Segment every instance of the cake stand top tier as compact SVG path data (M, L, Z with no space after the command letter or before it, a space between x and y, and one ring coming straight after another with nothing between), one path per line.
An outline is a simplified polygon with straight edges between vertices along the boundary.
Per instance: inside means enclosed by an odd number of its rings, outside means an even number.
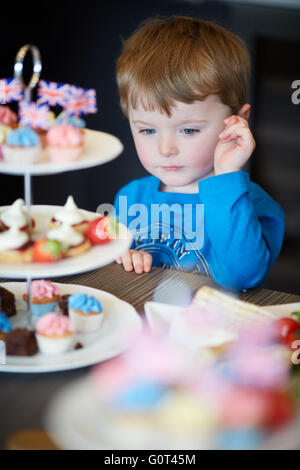
M0 173L20 175L30 174L33 175L42 175L53 174L76 170L79 170L96 166L101 165L114 159L123 151L123 146L118 138L110 134L103 132L86 129L84 131L84 145L83 150L78 160L71 162L54 163L50 161L47 155L47 150L43 149L40 153L36 163L27 165L11 164L0 161Z

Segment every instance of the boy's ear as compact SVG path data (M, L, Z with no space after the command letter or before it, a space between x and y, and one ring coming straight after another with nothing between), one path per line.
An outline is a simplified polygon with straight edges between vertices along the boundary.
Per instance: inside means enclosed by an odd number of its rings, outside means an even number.
M249 104L244 104L240 110L239 109L238 116L239 116L248 121L250 115L251 105Z

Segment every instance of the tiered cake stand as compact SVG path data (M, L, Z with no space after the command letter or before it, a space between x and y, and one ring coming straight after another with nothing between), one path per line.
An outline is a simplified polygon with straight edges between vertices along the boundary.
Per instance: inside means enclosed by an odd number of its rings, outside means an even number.
M46 152L42 152L37 162L29 166L9 165L0 161L0 173L24 175L25 198L28 216L34 218L36 225L33 236L39 238L47 232L48 224L52 217L61 207L57 206L37 205L32 205L31 188L31 175L48 175L97 166L116 158L122 151L123 147L119 139L109 134L86 129L85 134L85 148L79 160L66 164L51 163L47 158ZM0 263L0 277L12 279L23 279L27 281L27 289L30 293L31 280L37 278L50 278L71 275L95 269L109 264L129 248L131 241L130 233L124 225L118 224L119 232L115 238L107 244L92 247L88 252L78 256L51 263L42 263L16 264ZM89 335L87 344L91 347L76 351L72 351L60 357L52 357L39 355L25 358L11 356L7 356L7 361L5 365L0 366L0 370L16 372L41 372L81 367L107 358L120 352L125 345L122 345L122 338L116 336L106 345L102 342L102 347L106 347L105 351L98 347L98 340L97 335ZM140 327L140 320L133 307L109 294L101 292L108 310L114 311L107 324L106 340L114 329L120 332L120 325L125 325L126 319L133 330ZM11 286L21 297L21 291L25 291L25 283L6 283L8 290ZM31 300L29 295L27 306L27 328L33 328L31 310ZM100 215L95 213L81 210L90 220ZM101 291L84 287L85 291L90 290L90 296ZM68 293L74 292L75 286L68 285ZM76 286L75 291L83 291L83 286ZM117 315L116 310L124 314L122 319ZM1 207L0 211L6 208Z

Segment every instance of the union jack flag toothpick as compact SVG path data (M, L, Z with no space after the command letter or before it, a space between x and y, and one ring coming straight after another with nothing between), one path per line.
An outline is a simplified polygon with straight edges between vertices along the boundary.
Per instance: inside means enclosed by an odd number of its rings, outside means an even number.
M41 79L38 86L38 95L37 104L41 105L42 104L47 104L50 106L59 106L64 107L67 102L69 98L69 93L70 85L53 82L46 81Z
M5 104L12 101L18 101L22 99L23 95L23 89L21 84L18 79L11 78L7 78L9 79L0 79L0 102L1 104Z
M22 101L19 106L19 110L20 124L24 126L29 126L35 128L44 129L44 130L48 129L50 124L49 119L49 107L46 105L39 105L36 103Z
M93 113L97 113L96 92L94 89L87 89L81 88L74 86L70 86L69 93L69 97L68 101L64 106L68 114L72 114L76 115Z

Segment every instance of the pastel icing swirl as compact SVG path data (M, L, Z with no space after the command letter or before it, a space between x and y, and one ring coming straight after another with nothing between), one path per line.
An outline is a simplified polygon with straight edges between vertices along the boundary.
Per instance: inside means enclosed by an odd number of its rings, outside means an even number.
M6 143L11 146L31 147L35 146L39 144L39 138L37 133L28 127L21 127L19 128L11 131L7 137Z
M85 294L79 293L77 294L71 295L68 300L68 306L74 309L75 310L79 310L86 314L88 314L91 312L102 312L103 309L101 304L96 298L92 296L89 297Z
M37 321L36 325L36 329L38 333L46 336L63 336L67 334L71 334L75 332L75 328L70 318L64 315L51 312L44 315Z
M122 391L121 391L120 395L113 400L114 405L118 407L119 409L137 411L145 411L150 410L161 402L162 398L166 395L167 387L162 384L157 383L153 383L145 381L141 381L133 384L129 387Z
M67 124L60 124L62 125L57 125L50 128L47 134L47 141L49 146L60 147L75 147L83 145L83 136L81 131L77 128L71 125Z
M52 299L55 297L60 295L60 290L58 286L54 285L51 281L45 280L34 280L31 284L31 289L32 297L37 299L42 300L46 298Z
M11 322L7 316L6 316L4 312L0 312L0 331L4 333L8 333L11 331L12 327Z

